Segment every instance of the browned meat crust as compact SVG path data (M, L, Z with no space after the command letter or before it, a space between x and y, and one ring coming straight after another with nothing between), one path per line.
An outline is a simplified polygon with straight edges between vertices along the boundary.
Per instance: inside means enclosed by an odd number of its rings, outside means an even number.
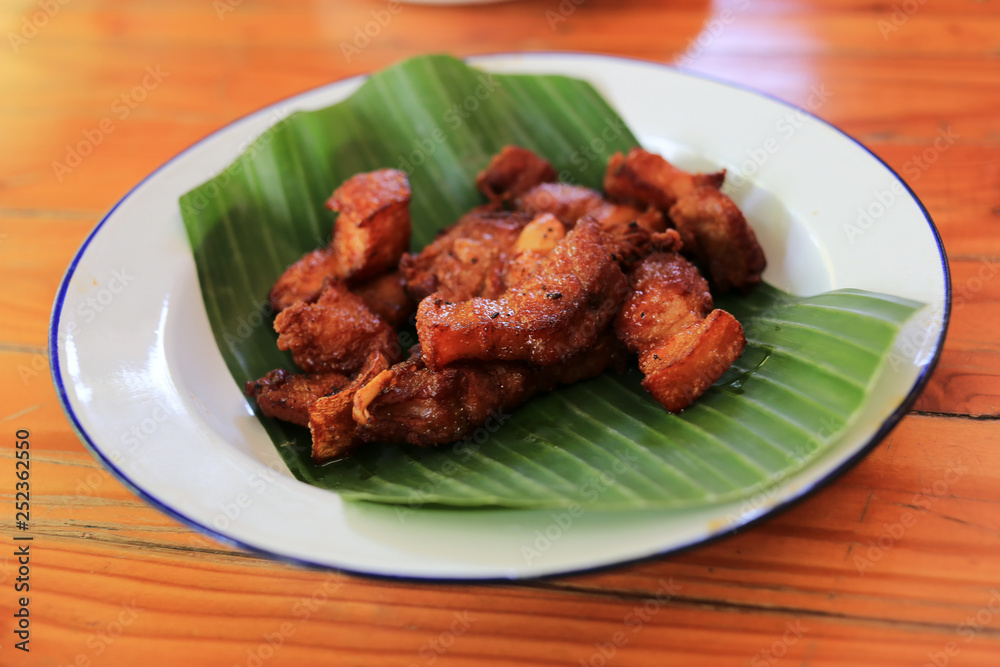
M736 205L728 196L713 188L699 188L682 198L670 209L669 214L681 236L686 251L697 259L709 272L717 289L724 292L734 288L746 292L761 281L761 275L766 266L765 257L753 231Z
M604 332L596 346L572 357L563 363L542 368L518 362L460 362L439 371L429 370L418 357L396 365L380 374L355 395L355 420L359 425L358 436L363 441L403 442L424 446L449 442L469 436L492 416L502 421L503 413L514 408L538 392L550 390L563 383L571 383L596 376L610 368L623 369L627 358L627 350L608 332Z
M551 213L561 220L570 229L579 219L607 202L600 193L587 187L563 183L543 183L531 189L518 199L517 208L533 215L540 213Z
M722 375L741 354L745 345L745 337L741 326L727 311L713 309L707 283L692 264L676 253L656 253L646 258L635 267L629 276L632 289L615 321L615 332L631 351L639 353L639 366L644 375L643 385L668 411L677 412L687 407Z
M386 169L354 176L339 187L327 204L329 208L341 212L335 224L333 239L329 246L309 252L289 267L279 278L270 292L269 299L276 313L296 303L316 300L327 278L338 278L354 286L396 268L401 255L408 247L411 234L409 212L410 190L406 175L398 170Z
M680 198L697 188L705 186L719 188L723 183L725 171L708 174L691 174L673 166L661 156L639 148L634 148L625 156L617 152L609 160L604 182L605 193L613 200L642 205L652 205L664 212L668 211Z
M532 214L549 213L557 217L568 228L572 228L583 216L595 220L614 242L616 258L626 269L654 249L673 249L680 245L680 237L668 232L666 223L662 214L654 208L640 209L627 205L612 203L603 198L601 194L586 187L559 183L545 183L534 188L518 200L518 207Z
M411 193L407 177L404 172L392 169L384 169L355 175L337 188L327 203L328 208L340 213L335 224L332 245L335 250L338 262L336 276L346 280L363 281L395 269L401 256L408 249L411 230L409 208Z
M534 273L541 261L566 235L566 228L553 214L541 213L523 228L509 256L504 268L503 281L507 287L520 283Z
M685 254L698 260L709 273L718 290L724 292L734 288L746 292L759 283L766 264L763 252L753 231L734 202L719 190L725 175L724 171L713 174L691 174L675 167L660 156L636 147L626 157L616 153L609 161L604 185L607 195L615 200L654 206L668 216L681 235Z
M401 271L406 280L409 292L418 301L435 292L441 292L447 300L463 301L476 296L495 298L505 290L503 275L510 255L524 227L532 219L527 214L502 211L490 205L469 212L416 255L405 255L400 264Z
M314 300L319 294L326 279L336 274L338 263L337 255L332 245L309 252L289 267L279 278L270 292L269 299L275 311L279 312L296 303Z
M497 299L476 298L457 303L448 300L440 293L429 296L419 304L417 314L417 330L426 365L433 370L459 360L526 361L542 365L555 364L594 344L599 334L616 313L627 291L625 276L612 256L614 250L608 237L594 221L584 219L541 261L535 274L510 288Z
M337 372L352 373L358 370L371 353L378 351L391 360L398 359L401 352L394 330L385 320L371 311L360 296L352 293L339 282L329 282L319 297L314 303L298 303L282 311L275 319L274 326L279 335L277 343L279 349L291 351L295 363L307 373Z
M399 270L383 275L355 287L351 291L359 296L372 312L384 319L391 327L396 328L407 322L411 315L415 312L416 304L407 291L405 278Z
M363 367L355 378L336 393L321 398L310 405L308 413L308 424L312 438L312 456L314 461L318 463L345 456L352 449L362 442L358 437L357 427L352 414L355 393L382 372L389 368L389 362L381 352L374 352L365 359Z
M516 198L538 184L557 180L557 173L550 163L529 150L521 147L508 145L492 158L487 167L477 175L476 184L480 192L493 202L507 201Z
M244 390L247 396L256 399L259 409L264 415L304 426L308 424L309 417L308 412L310 405L320 398L341 389L350 381L348 377L338 373L306 374L292 374L280 368L268 373L260 379L245 383Z

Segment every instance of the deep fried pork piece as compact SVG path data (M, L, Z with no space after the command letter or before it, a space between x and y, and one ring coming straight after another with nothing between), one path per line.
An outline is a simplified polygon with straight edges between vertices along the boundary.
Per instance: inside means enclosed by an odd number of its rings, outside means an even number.
M341 457L362 442L358 437L356 424L353 417L354 399L356 392L389 367L389 361L381 352L374 352L365 359L363 367L355 378L336 393L318 399L309 406L308 415L308 425L312 438L312 456L314 461L319 463Z
M673 166L661 156L639 148L634 148L625 156L618 152L609 159L604 182L605 193L613 200L642 205L652 205L664 212L668 211L679 199L696 189L705 186L718 189L723 183L725 171L708 174L691 174Z
M292 374L280 368L268 373L260 379L245 383L244 390L247 397L255 398L260 410L263 415L305 426L309 423L308 409L310 405L320 398L339 390L350 382L348 377L338 373L306 374Z
M497 299L475 298L457 303L447 300L442 293L432 294L418 305L416 325L426 365L433 370L459 360L526 361L541 365L555 364L594 344L599 334L616 313L627 291L626 279L613 256L613 244L595 222L585 218L540 262L534 275L510 288Z
M604 229L610 233L621 227L635 223L653 233L664 231L667 226L663 217L657 210L648 208L644 209L608 201L598 192L587 187L563 183L544 183L530 190L517 200L517 208L535 215L542 213L550 213L557 217L568 227L572 227L580 218L588 216L598 221Z
M508 145L493 157L487 167L478 174L476 181L477 189L492 202L509 201L521 195L540 183L556 181L557 173L550 163L529 150L521 147Z
M554 215L569 227L575 226L576 221L607 202L599 192L586 187L564 183L543 183L531 189L517 200L517 207L531 214L550 213Z
M360 296L352 293L340 282L329 281L319 297L314 303L298 303L282 311L275 319L274 326L279 335L277 343L279 349L291 351L295 363L308 373L338 372L349 373L357 371L371 353L378 351L391 360L397 359L401 352L393 328L383 319L371 311Z
M696 258L709 272L717 288L724 292L734 288L746 292L761 281L761 275L766 266L765 257L753 231L736 205L728 196L713 188L699 188L679 200L668 212L680 235L686 252Z
M341 213L335 224L333 240L329 246L309 252L293 264L281 275L268 296L277 313L296 303L312 301L317 298L327 278L338 278L356 285L395 268L402 254L408 247L411 234L409 212L410 190L406 174L390 168L356 175L341 185L333 194L326 206Z
M526 214L503 211L492 205L472 210L461 218L458 222L445 230L418 255L404 255L400 267L410 293L418 301L435 292L440 292L449 301L463 301L476 296L495 298L506 289L503 279L504 269L523 228L532 218Z
M366 280L395 269L403 253L408 249L411 231L409 207L411 192L406 173L393 169L383 169L353 176L336 189L327 204L328 208L340 212L335 224L332 243L337 259L337 277L357 282Z
M504 269L503 282L508 287L521 282L534 273L541 261L566 235L565 225L552 215L545 212L536 217L522 229Z
M279 278L269 294L269 300L276 313L296 303L314 300L319 294L327 277L335 276L339 260L332 245L309 252L289 267Z
M675 412L685 409L722 375L741 354L746 344L742 326L726 311L714 309L707 283L692 264L676 253L656 253L646 258L633 269L629 276L632 289L615 321L616 335L634 352L638 352L640 369L644 374L643 386L668 410Z
M680 245L679 238L670 233L662 214L654 208L641 210L631 206L609 202L597 191L581 186L559 183L545 183L534 188L518 200L518 207L532 214L549 213L560 219L570 229L582 217L591 217L612 238L616 247L615 253L619 262L626 268L646 255L654 249L674 249Z
M384 319L391 327L396 328L405 323L415 311L416 304L409 294L406 289L406 281L399 270L383 275L355 287L351 291L361 297L370 310Z
M358 437L363 441L403 442L424 446L450 442L470 435L493 415L510 410L537 393L596 376L610 368L624 369L628 351L607 330L595 346L553 366L539 367L517 362L460 362L439 371L428 370L419 356L385 370L355 394L355 421L359 424Z
M615 200L652 205L668 215L680 234L686 255L693 257L708 270L717 289L724 292L734 288L746 292L759 282L767 261L753 231L734 202L720 190L725 172L710 174L691 174L675 167L658 155L636 147L626 157L616 154L609 161L604 186L608 196Z
M316 301L328 277L333 278L336 272L336 255L333 248L328 246L308 253L301 259L286 270L276 283L270 294L270 302L276 313L296 303ZM406 290L406 281L398 270L374 278L352 287L351 291L360 296L375 313L381 316L392 326L396 327L404 323L415 310L415 303Z

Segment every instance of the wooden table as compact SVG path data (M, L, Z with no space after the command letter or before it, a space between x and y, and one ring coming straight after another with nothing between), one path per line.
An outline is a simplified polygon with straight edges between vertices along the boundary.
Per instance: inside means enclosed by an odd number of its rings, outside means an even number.
M1000 234L1000 4L994 0L561 0L450 8L348 0L138 0L129 4L83 0L4 3L0 140L0 399L3 427L0 592L0 664L7 665L608 665L1000 665L1000 280L996 281ZM865 144L903 175L928 207L947 245L957 299L939 368L912 413L854 469L795 507L732 537L667 557L591 575L494 585L405 584L293 567L222 546L150 508L103 470L74 434L55 396L46 355L48 317L58 282L79 244L107 209L148 173L195 141L242 115L296 92L430 50L459 54L548 49L597 51L672 63L754 87L803 106L816 85L832 93L817 113ZM18 428L31 430L34 527L30 578L31 653L14 650L16 557L12 554L14 438ZM68 147L95 133L107 116L115 125L80 163L66 171ZM161 78L133 108L120 99L146 78L150 67ZM367 42L357 35L367 22L392 16ZM944 151L933 149L941 132L957 137ZM666 582L677 589L668 602L654 602ZM901 535L895 526L906 511L915 518ZM857 555L872 560L859 574Z

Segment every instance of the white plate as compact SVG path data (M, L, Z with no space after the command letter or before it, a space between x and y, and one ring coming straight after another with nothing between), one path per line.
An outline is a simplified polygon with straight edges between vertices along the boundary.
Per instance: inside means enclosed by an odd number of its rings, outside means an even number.
M343 501L336 494L298 482L290 475L224 364L210 331L177 198L221 170L255 137L293 110L320 108L344 99L361 85L361 77L324 86L244 117L185 151L143 181L108 213L84 244L68 270L55 301L50 344L55 381L69 418L96 456L137 493L167 513L219 539L280 558L377 575L443 579L519 578L585 570L677 550L738 527L804 495L857 459L899 420L928 378L944 339L950 295L945 254L927 212L898 177L866 149L824 122L766 96L655 64L593 55L555 53L477 57L473 63L496 72L563 73L592 81L645 143L685 168L728 167L734 194L760 236L769 261L766 280L802 295L839 287L860 287L909 297L928 304L907 327L862 414L843 436L802 472L760 488L742 501L682 511L586 512L577 518L558 511L472 510L415 510ZM249 312L246 325L260 324L259 315Z

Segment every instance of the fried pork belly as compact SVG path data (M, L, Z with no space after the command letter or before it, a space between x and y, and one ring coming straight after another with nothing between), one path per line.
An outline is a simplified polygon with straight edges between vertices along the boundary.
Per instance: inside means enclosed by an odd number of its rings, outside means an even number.
M393 169L383 169L353 176L336 189L327 204L328 208L340 213L335 223L332 243L337 259L337 277L357 282L366 280L395 269L403 253L408 249L411 231L409 208L411 193L406 173Z
M405 324L415 310L416 305L406 289L406 281L400 271L395 271L375 278L351 289L351 291L360 297L372 312L384 319L391 327L395 328Z
M478 190L492 202L509 201L521 195L540 183L554 181L558 178L556 172L550 163L529 150L518 146L506 146L492 158L487 167L477 175L476 183Z
M724 292L734 288L746 292L761 281L761 275L766 266L765 257L753 231L736 205L728 196L713 188L699 188L680 199L668 212L680 235L686 252L696 258L709 272L716 287Z
M460 302L449 301L443 293L435 293L424 299L418 307L416 325L426 365L433 370L459 360L526 361L541 365L555 364L594 344L607 323L612 320L627 292L626 279L613 256L613 243L594 221L584 218L540 262L534 275L511 287L497 299L475 298Z
M746 346L742 328L728 312L714 309L706 280L677 252L682 247L702 262L720 288L747 289L758 281L765 261L751 229L732 201L718 190L725 174L690 174L639 148L612 158L604 181L608 197L586 187L557 183L553 166L527 149L508 145L478 174L477 187L492 203L470 211L417 255L405 254L410 234L410 188L404 173L389 169L354 176L335 191L327 206L339 212L331 245L307 254L284 273L270 292L279 344L307 374L294 375L280 369L244 386L263 414L310 427L316 462L342 457L361 444L375 441L433 445L458 440L539 392L595 376L612 367L623 369L629 350L638 353L644 387L671 412L684 409L722 375ZM416 323L420 342L403 363L394 329L411 315L418 300Z
M438 371L428 369L419 355L382 372L354 395L354 418L358 425L358 438L365 441L402 442L424 446L450 442L470 435L492 416L511 410L537 393L596 376L610 368L624 369L628 351L606 330L595 346L553 366L539 367L519 362L460 362Z
M745 339L742 327L727 311L714 309L707 283L692 264L675 252L651 254L637 265L628 276L632 289L615 321L615 332L631 351L639 353L639 368L644 374L643 386L668 410L676 412L687 407L722 375L743 352Z
M308 410L310 405L320 398L339 390L351 381L347 376L337 373L305 374L293 374L281 369L276 369L257 380L245 383L244 392L249 398L255 398L260 411L266 416L306 426L309 420Z
M327 278L338 278L356 285L395 269L403 252L408 248L411 233L409 213L410 190L406 175L398 170L386 169L355 175L339 187L326 205L340 214L335 224L333 239L329 246L309 252L293 264L280 276L269 295L270 304L279 312L296 303L316 300Z
M418 301L437 291L450 301L463 301L476 296L495 298L506 288L503 278L505 267L523 228L531 221L532 217L522 213L513 213L488 205L470 211L455 224L445 230L418 255L404 255L400 265L409 292Z
M718 189L723 183L725 171L708 174L691 174L673 166L661 156L639 148L634 148L625 156L617 152L609 160L604 182L605 193L613 200L642 205L651 205L666 212L682 197L696 189L705 186Z
M312 457L315 462L320 463L345 456L352 449L362 442L358 436L358 429L353 417L354 399L356 393L381 373L389 368L389 361L381 352L375 351L364 360L364 364L357 376L336 393L322 397L310 404L308 411L308 425L312 438Z
M282 311L275 319L274 326L279 335L277 343L279 349L291 351L295 363L307 373L337 372L352 373L359 369L372 352L382 352L390 361L399 358L401 352L393 328L382 318L371 310L360 296L352 293L340 282L329 281L316 302L295 304Z
M606 199L598 192L587 187L563 183L544 183L530 190L517 200L517 208L533 215L549 213L557 217L568 227L572 227L581 218L587 216L597 220L607 232L611 233L620 228L634 223L652 233L665 231L667 225L661 213L655 209L649 208L643 209L624 204L614 203Z
M531 214L550 213L554 215L569 227L575 226L576 221L607 202L600 193L587 187L563 183L543 183L529 190L517 200L517 207Z
M296 303L314 300L319 294L327 277L336 276L338 264L337 255L332 245L309 252L289 267L279 278L269 294L269 300L276 313Z
M767 261L753 231L734 202L719 190L725 175L724 171L713 174L691 174L675 167L658 155L636 147L626 157L616 153L609 161L604 186L609 197L618 201L651 205L668 215L681 236L685 254L695 258L707 269L717 289L724 292L734 288L746 292L759 282Z
M534 273L541 261L566 235L565 226L553 214L543 213L536 217L522 229L504 269L503 282L507 287L520 283Z
M598 192L586 187L561 183L543 183L528 192L516 202L519 208L531 214L549 213L555 216L568 227L574 226L583 217L592 218L614 241L616 258L626 268L646 255L654 249L674 249L680 246L680 237L668 230L663 215L654 208L639 209L632 206L609 202Z

